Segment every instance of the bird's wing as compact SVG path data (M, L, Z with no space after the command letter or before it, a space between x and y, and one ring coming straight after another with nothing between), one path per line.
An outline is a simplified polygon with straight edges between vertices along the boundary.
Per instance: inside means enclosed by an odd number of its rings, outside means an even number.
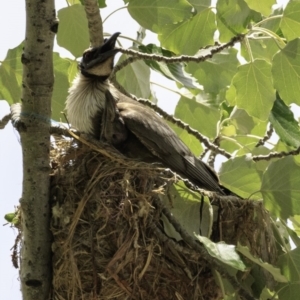
M165 165L190 180L195 184L202 188L223 193L218 181L218 177L210 167L195 157L188 148L162 118L149 108L141 104L130 99L126 98L124 101L120 100L117 104L118 109L123 120L127 127L152 154L160 158Z
M128 138L128 133L123 121L120 116L120 114L117 108L115 99L108 89L105 94L105 104L103 110L102 117L101 132L100 139L104 140L113 145L116 146L124 142Z

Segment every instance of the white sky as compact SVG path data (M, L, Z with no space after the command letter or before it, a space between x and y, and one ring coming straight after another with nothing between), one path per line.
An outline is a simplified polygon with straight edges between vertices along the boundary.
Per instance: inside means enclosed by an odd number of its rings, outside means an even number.
M0 239L1 243L0 250L1 265L0 270L0 291L1 299L10 300L21 300L21 295L19 289L18 270L14 269L11 262L11 252L10 248L13 246L16 235L16 231L6 226L2 226L5 222L3 216L7 213L14 211L14 206L18 205L19 199L21 195L22 175L21 148L18 139L18 134L9 124L4 130L0 130ZM1 41L0 52L0 60L4 60L8 49L16 47L24 39L25 29L25 0L11 0L1 3L0 18L0 26L1 30L0 37ZM129 17L126 10L121 10L111 17L104 25L104 31L111 33L121 31L123 35L135 37L138 29L139 25ZM172 113L179 97L173 93L168 93L164 89L156 87L155 89L158 99L167 99L167 101L159 101L159 105L165 110ZM110 9L101 10L103 19L113 10L124 5L123 0L115 0L109 1ZM9 112L9 107L6 102L0 100L0 119ZM65 0L56 0L56 10L66 6ZM169 81L161 77L156 76L153 80L162 84ZM154 42L154 35L148 32L145 42ZM121 39L123 46L127 47L131 44ZM287 0L279 0L280 4ZM55 50L58 51L59 47L55 46ZM113 2L114 9L110 8ZM171 88L176 85L172 82Z

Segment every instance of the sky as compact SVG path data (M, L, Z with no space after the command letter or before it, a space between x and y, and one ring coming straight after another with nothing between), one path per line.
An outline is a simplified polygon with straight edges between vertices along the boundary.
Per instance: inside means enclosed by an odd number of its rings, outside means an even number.
M1 263L0 272L0 291L1 299L10 300L21 300L20 285L18 279L18 270L13 268L11 261L11 248L18 232L8 226L1 226L6 223L3 217L6 213L14 212L14 207L18 205L21 196L22 180L22 169L21 148L19 140L18 134L9 123L4 130L0 130L0 239L1 243L0 252ZM17 0L11 0L1 3L0 18L0 26L1 30L0 35L1 40L0 53L0 61L4 60L8 49L16 47L24 39L25 29L25 1ZM135 37L140 26L130 17L125 9L117 12L104 23L104 31L111 33L119 31L124 35ZM173 113L176 104L179 96L155 85L155 92L159 101L159 105L169 113ZM102 19L117 8L125 5L122 0L109 1L110 8L102 9ZM171 83L161 76L156 75L151 80L160 84L168 84L168 87L175 87L175 83ZM9 113L9 105L0 99L0 118ZM155 42L155 35L148 32L144 42ZM65 0L56 0L56 10L66 6ZM67 52L62 50L56 45L54 50L60 52L62 56L71 56ZM129 47L131 43L121 40L124 47ZM281 0L280 3L285 2L285 0ZM112 3L115 7L110 7ZM116 16L118 21L116 24Z

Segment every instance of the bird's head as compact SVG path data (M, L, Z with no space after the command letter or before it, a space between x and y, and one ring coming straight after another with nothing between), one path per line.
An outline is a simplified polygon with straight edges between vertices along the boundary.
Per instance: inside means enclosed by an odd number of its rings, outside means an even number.
M120 50L114 47L117 39L117 37L121 34L118 32L114 34L108 39L104 40L104 44L99 47L90 48L86 50L83 54L83 56L79 66L81 72L84 76L91 77L98 77L107 78L111 74L113 67L113 62L115 54Z

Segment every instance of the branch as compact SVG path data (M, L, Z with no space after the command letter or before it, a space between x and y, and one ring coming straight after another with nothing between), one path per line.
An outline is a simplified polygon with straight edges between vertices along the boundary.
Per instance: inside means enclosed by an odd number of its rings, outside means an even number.
M55 14L54 0L45 1L35 0L26 0L26 36L21 60L23 64L22 95L22 107L15 105L16 110L12 114L12 118L21 124L23 130L19 130L21 139L23 159L23 190L20 202L21 216L21 225L23 236L22 241L20 275L22 295L24 300L41 300L50 299L50 290L52 278L51 255L50 212L50 160L49 156L50 148L50 136L49 132L51 112L51 99L54 80L52 55L54 37L58 24ZM22 111L18 116L18 109Z
M110 77L113 78L117 72L129 64L137 60L152 60L160 62L163 62L167 64L175 63L188 62L194 62L199 63L207 60L213 57L213 55L222 51L227 48L232 47L237 43L242 41L245 35L241 34L232 38L229 42L222 45L218 45L209 50L208 54L201 56L193 56L183 55L176 57L167 57L155 54L148 54L140 52L130 49L125 49L121 48L119 49L121 53L131 56L115 67L113 72Z
M214 167L214 165L217 153L215 151L211 151L210 155L209 156L208 161L209 167L210 165L213 169ZM214 139L213 144L216 145L218 148L220 145L220 136L218 136ZM208 149L207 147L206 150Z
M263 155L253 156L252 159L253 161L258 162L256 161L266 160L268 161L274 158L282 158L291 155L299 155L300 153L300 147L297 148L297 149L287 152L284 151L280 152L272 152L267 155Z
M99 8L97 0L85 0L84 3L85 10L86 14L86 17L88 21L89 34L91 47L96 47L102 45L103 41L103 26Z
M153 103L146 99L139 98L139 99L133 96L133 100L134 99L150 107L160 114L163 118L172 123L176 125L180 128L185 130L190 134L192 135L202 143L208 148L211 150L223 155L227 158L231 158L231 154L220 148L209 141L209 139L204 136L198 131L189 126L188 124L183 122L182 120L178 119L171 115L167 113L163 110Z
M258 147L264 145L266 141L270 139L274 131L274 129L272 125L270 124L269 128L266 133L264 137L258 141L258 142L255 147Z
M5 115L1 120L0 118L0 129L4 129L6 125L7 125L11 118L11 114L9 114Z

